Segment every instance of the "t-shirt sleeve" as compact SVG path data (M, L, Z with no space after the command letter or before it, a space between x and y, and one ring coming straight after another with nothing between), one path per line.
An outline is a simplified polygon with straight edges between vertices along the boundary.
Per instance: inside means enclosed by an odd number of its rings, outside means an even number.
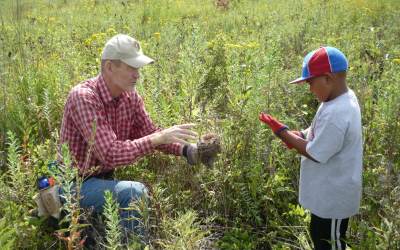
M310 128L311 127L309 127L305 129L300 131L304 136L304 138L307 138Z
M343 129L339 128L333 121L327 120L320 125L314 128L314 138L307 143L306 150L307 152L312 158L321 163L325 163L333 156L340 151L343 145L344 139L345 134Z

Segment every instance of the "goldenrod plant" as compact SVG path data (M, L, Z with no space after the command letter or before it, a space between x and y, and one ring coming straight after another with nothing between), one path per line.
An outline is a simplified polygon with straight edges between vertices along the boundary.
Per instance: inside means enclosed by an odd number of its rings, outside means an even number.
M14 243L16 239L16 233L14 228L7 225L7 221L3 218L1 219L0 220L0 244L4 250L9 250L14 249Z
M120 223L119 218L119 208L118 203L114 200L111 192L106 190L105 194L105 198L106 202L104 208L104 215L106 219L106 249L114 250L119 249L123 246L121 246L122 234L122 230L119 223Z

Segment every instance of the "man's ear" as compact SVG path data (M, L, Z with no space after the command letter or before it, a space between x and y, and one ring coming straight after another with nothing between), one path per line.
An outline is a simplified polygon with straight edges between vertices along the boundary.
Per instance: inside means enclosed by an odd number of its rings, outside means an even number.
M113 69L112 68L112 62L110 60L106 60L104 66L104 68L107 73L111 73Z

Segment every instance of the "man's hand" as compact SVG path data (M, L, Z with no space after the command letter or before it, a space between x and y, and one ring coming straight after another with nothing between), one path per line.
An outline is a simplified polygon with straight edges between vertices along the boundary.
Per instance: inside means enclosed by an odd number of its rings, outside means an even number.
M196 140L198 135L197 134L197 133L189 129L195 126L195 124L184 124L180 125L176 125L172 127L163 130L150 135L150 139L154 147L160 145L174 143L189 144L188 140Z
M280 122L275 118L272 116L268 114L261 112L259 116L259 120L268 125L277 136L283 131L288 129L288 127Z

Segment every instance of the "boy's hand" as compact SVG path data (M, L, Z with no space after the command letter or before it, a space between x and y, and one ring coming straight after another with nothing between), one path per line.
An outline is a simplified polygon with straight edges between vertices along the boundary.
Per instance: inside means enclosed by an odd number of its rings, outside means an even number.
M276 135L279 136L280 133L289 128L284 124L283 124L280 122L275 118L270 115L261 112L259 116L260 121L261 121L269 126Z

